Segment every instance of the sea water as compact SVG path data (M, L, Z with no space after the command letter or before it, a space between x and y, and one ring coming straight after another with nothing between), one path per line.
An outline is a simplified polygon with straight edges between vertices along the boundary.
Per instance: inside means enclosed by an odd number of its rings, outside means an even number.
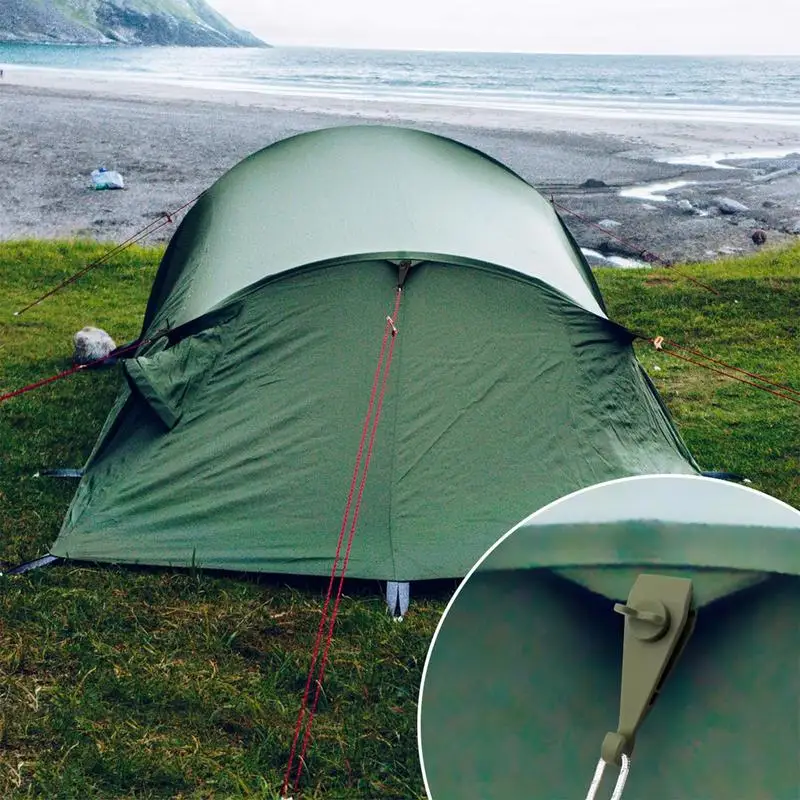
M267 49L87 46L0 44L0 66L8 71L29 67L50 68L64 74L102 75L221 90L246 90L266 94L341 100L407 102L492 110L515 110L619 118L747 124L800 125L800 57L709 57L605 55L558 55L359 50L279 47Z

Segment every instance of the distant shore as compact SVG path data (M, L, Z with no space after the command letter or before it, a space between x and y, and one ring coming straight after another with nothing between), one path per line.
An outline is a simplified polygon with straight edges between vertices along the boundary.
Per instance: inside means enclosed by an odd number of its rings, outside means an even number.
M563 217L582 246L598 254L633 257L638 246L673 260L705 260L720 254L754 251L751 235L757 228L766 232L768 246L795 239L800 229L800 127L651 121L548 112L497 111L406 103L350 101L154 83L112 76L83 77L47 69L5 67L0 94L0 239L85 236L119 242L165 211L177 207L198 194L243 157L287 135L319 127L363 122L414 125L464 141L503 161L560 204L596 222L611 220L607 228L634 245L628 247L570 216ZM95 192L88 188L90 171L100 165L123 172L127 190L120 192ZM736 153L744 159L705 167L700 157ZM166 227L150 241L168 238L174 228ZM659 184L651 197L643 185ZM735 202L725 214L723 197ZM671 158L699 163L667 163ZM589 260L605 264L599 255Z

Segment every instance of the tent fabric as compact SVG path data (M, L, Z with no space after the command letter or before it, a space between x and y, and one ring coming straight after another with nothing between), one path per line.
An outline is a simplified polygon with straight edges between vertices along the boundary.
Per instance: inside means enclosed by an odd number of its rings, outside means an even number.
M175 346L158 351L149 356L140 356L122 363L122 368L125 376L153 411L157 414L168 429L172 429L178 422L184 409L192 405L192 394L200 388L205 376L211 373L215 359L223 349L223 329L212 328L178 342Z
M785 713L800 698L800 625L800 512L764 494L710 479L667 476L618 481L571 497L524 521L485 557L457 593L442 620L426 664L420 701L420 743L426 778L432 799L519 796L544 799L585 796L606 732L615 730L619 713L624 621L613 609L614 602L625 602L639 574L652 574L691 579L696 628L638 732L625 795L658 799L794 798L800 785L800 732L795 715Z
M619 713L623 622L608 599L546 570L516 570L475 572L452 605L440 629L427 665L420 702L420 749L431 800L480 800L491 797L525 797L534 800L585 797L607 732L615 730ZM798 796L800 735L796 714L800 677L797 665L800 654L800 578L772 574L762 582L699 609L694 632L638 733L624 796L651 800L747 798L751 800L789 800ZM609 767L598 796L609 797L619 770ZM662 570L644 566L640 571L662 574Z
M126 382L93 452L52 554L85 560L305 574L329 574L384 327L394 302L400 259L425 250L404 284L395 352L348 575L400 581L463 576L490 545L527 514L568 492L619 476L658 473L695 474L698 469L633 352L631 334L606 318L591 273L552 209L522 179L466 147L419 132L356 127L319 132L268 148L240 164L205 194L174 236L157 275L143 330L155 340L125 365ZM495 211L512 206L513 214L501 225ZM456 254L432 257L437 249Z
M480 569L592 567L649 564L723 568L733 570L755 570L800 576L800 513L792 526L736 525L725 523L680 524L659 519L577 524L552 523L520 528L498 547L497 551L482 565Z
M761 492L726 481L698 476L645 476L630 480L614 482L553 505L541 514L533 513L519 524L517 529L547 526L615 523L640 520L656 520L663 523L676 523L696 525L755 526L777 530L797 528L800 511L785 503ZM524 537L514 538L514 546L522 544Z
M302 134L276 143L239 163L201 197L172 240L158 276L147 314L147 326L168 319L173 326L205 313L235 292L269 276L336 258L359 256L435 260L462 258L503 267L543 281L589 311L603 316L602 299L584 257L574 246L559 219L542 196L509 169L465 145L429 133L386 126L347 126Z

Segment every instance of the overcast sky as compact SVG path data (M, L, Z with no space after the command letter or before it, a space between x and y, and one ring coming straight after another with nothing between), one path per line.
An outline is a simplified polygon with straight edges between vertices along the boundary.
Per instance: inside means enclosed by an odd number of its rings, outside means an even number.
M537 52L763 54L800 55L800 0L560 0L362 0L210 0L211 4L233 23L276 45Z

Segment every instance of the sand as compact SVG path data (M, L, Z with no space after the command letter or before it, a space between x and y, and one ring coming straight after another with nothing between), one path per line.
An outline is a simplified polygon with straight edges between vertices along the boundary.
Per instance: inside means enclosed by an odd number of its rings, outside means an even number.
M757 250L750 237L755 228L766 230L768 247L796 239L791 229L800 230L800 127L769 125L727 126L722 124L611 119L576 114L486 110L377 102L340 101L168 85L116 78L88 78L28 68L6 70L0 85L0 239L85 237L120 242L165 212L192 199L245 156L285 136L318 127L362 122L410 125L444 134L478 147L509 165L559 204L596 221L613 220L610 230L634 244L628 247L565 213L563 217L581 245L603 255L633 255L641 247L672 261L688 261ZM753 153L782 149L787 156L724 162L733 169L669 163L665 159L722 152ZM95 191L90 188L90 171L100 165L121 171L127 183L124 191ZM690 182L651 200L619 194L646 184ZM722 196L741 202L749 210L725 215L717 207ZM148 241L167 240L175 227L167 225ZM588 190L580 186L590 178L607 186ZM678 207L679 199L689 200L694 210ZM770 172L785 170L770 180Z

